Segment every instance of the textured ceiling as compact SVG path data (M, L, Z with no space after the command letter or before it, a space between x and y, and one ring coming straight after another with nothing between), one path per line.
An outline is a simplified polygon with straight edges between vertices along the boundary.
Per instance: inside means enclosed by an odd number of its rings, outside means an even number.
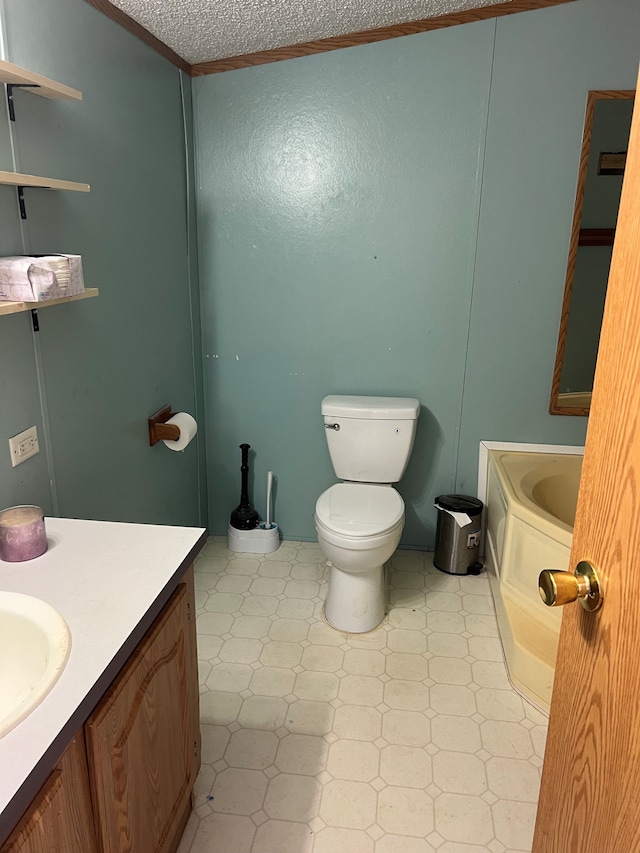
M112 4L118 7L188 62L193 64L288 46L309 41L429 18L511 1L507 0L328 0L207 0L111 0Z

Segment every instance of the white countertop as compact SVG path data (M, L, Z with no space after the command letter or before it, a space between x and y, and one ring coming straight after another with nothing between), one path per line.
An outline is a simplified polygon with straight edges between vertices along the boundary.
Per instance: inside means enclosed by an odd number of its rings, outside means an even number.
M71 650L65 669L51 691L29 716L0 739L0 845L6 833L6 821L13 818L16 807L16 795L83 703L87 704L89 694L145 616L161 596L168 596L167 587L193 561L204 541L205 529L47 518L48 552L29 562L11 563L0 560L0 589L33 595L51 604L66 621L71 633Z

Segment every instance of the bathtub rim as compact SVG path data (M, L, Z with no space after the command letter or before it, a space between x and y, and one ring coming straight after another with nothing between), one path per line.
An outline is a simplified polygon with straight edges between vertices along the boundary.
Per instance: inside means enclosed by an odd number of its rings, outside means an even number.
M539 444L516 442L507 442L480 440L479 446L478 484L477 493L479 499L486 505L487 497L490 456L490 452L495 451L554 454L573 455L584 455L584 446ZM486 538L486 521L483 513L483 522L481 536L481 554L485 556Z

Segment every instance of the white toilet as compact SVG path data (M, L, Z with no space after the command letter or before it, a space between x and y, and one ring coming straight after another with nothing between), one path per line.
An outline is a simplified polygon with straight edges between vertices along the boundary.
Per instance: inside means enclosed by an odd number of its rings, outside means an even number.
M334 627L345 632L358 633L369 631L381 623L385 614L385 592L383 565L396 550L404 525L404 501L392 485L403 477L413 446L420 404L417 399L407 398L332 395L324 398L321 407L330 455L335 472L344 482L332 486L321 495L316 504L315 523L319 544L332 568L325 608L326 619Z

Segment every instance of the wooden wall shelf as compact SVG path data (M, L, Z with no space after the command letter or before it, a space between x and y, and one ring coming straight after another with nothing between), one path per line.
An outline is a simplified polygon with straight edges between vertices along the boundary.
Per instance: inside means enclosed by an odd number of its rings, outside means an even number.
M89 192L91 188L89 184L38 176L6 171L0 171L0 184L5 184L20 187L28 187L58 190L64 190L82 192Z
M0 60L0 82L11 85L28 87L26 91L48 99L83 100L82 92L4 60Z
M72 296L36 302L0 302L0 316L45 308L49 306L78 301L98 296L99 292L98 288L88 288L83 293Z

